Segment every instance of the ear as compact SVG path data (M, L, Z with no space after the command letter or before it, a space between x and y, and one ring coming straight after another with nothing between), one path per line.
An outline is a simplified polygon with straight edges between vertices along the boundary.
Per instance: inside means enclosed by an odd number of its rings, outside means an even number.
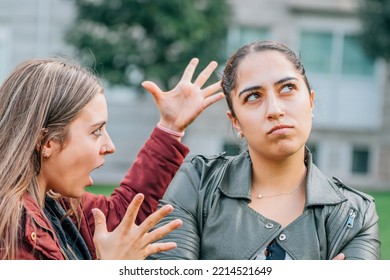
M45 158L49 158L53 153L54 149L57 149L57 146L60 144L54 140L50 140L45 143L45 144L41 146L41 152L43 157Z
M312 111L314 108L314 102L315 92L312 90L311 89L310 96L310 105Z
M227 115L231 122L234 128L239 132L241 132L241 130L239 122L237 118L233 116L230 110L228 110L227 113Z

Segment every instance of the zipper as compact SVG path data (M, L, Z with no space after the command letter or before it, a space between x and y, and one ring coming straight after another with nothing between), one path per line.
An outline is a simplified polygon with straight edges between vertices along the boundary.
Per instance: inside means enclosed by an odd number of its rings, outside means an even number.
M354 209L350 209L347 217L346 222L341 230L340 234L338 236L336 241L333 246L333 248L329 256L332 258L336 256L345 244L342 244L342 242L345 243L345 238L348 234L351 229L353 228L356 216L357 216L357 211Z
M352 228L353 226L356 215L356 211L354 209L350 209L349 214L347 221L347 226L348 228Z

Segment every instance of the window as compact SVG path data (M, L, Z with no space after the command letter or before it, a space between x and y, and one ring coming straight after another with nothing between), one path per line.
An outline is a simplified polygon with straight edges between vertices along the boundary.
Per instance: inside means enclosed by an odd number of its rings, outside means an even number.
M357 35L349 31L337 29L322 31L307 28L300 31L300 45L299 50L310 84L316 93L315 98L318 105L315 109L316 118L314 122L315 128L335 128L349 130L360 129L376 129L380 127L382 118L382 90L379 83L380 67L376 72L375 61L367 56L360 45Z
M369 149L365 147L355 147L353 148L352 161L352 173L367 174L369 171L369 158L370 152L369 154Z
M332 32L308 31L302 31L301 33L300 48L303 62L308 72L322 74L337 74L359 76L372 76L374 73L374 60L368 57L359 43L357 35Z
M240 27L240 45L243 45L254 41L263 40L267 39L268 35L268 31L266 28L252 27Z
M256 41L269 39L270 34L268 28L264 27L238 26L240 27L233 28L229 31L228 42L228 57L240 47L246 44Z
M359 44L357 36L351 35L347 35L344 37L343 54L342 73L352 75L373 75L374 71L374 61L368 58L364 52L363 48Z
M301 58L305 65L306 69L310 69L310 71L317 73L331 73L332 42L332 34L323 32L303 32L301 38L301 48L302 52L301 54Z

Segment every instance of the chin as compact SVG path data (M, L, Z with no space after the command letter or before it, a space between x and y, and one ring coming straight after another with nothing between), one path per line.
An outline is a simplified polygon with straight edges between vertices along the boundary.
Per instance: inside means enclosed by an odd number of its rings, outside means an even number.
M85 192L84 188L83 190L80 190L80 191L69 194L68 197L71 198L78 199L82 197L82 196Z
M277 157L278 157L281 159L289 157L297 153L301 150L303 146L300 146L294 143L290 143L292 142L288 143L278 143L275 153Z

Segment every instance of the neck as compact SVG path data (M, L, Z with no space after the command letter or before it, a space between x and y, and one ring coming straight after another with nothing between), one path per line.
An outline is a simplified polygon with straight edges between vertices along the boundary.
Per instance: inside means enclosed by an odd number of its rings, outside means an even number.
M303 177L306 173L306 167L304 161L304 146L299 151L282 159L277 160L254 154L250 152L252 163L252 186L256 191L261 193L264 195L271 195L277 193L287 192L292 190L302 181Z

